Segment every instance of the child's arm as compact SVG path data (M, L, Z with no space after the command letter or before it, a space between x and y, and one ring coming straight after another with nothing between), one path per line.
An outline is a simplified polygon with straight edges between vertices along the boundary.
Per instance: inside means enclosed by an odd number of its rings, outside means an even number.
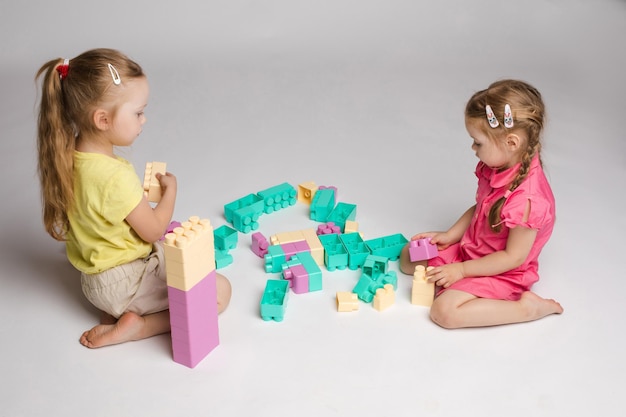
M137 234L144 240L151 243L160 239L170 222L174 211L175 201L177 189L177 184L176 177L169 173L164 174L157 174L157 178L161 184L162 194L160 202L153 208L149 203L145 196L137 206L126 218L126 220Z
M510 229L506 247L504 250L494 252L481 258L458 263L454 263L437 267L428 272L429 282L436 282L438 286L448 287L455 282L465 277L488 276L497 275L513 269L521 265L526 259L533 245L537 234L537 230L519 226L512 229Z

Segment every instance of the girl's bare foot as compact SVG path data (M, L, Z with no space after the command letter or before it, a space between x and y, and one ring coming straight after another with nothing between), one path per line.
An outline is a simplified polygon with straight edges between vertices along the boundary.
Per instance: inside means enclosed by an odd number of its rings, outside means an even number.
M90 330L83 333L80 339L80 343L89 348L96 348L145 338L170 331L169 316L169 311L167 310L158 313L142 316L132 312L125 313L113 324L99 324Z
M532 292L528 291L523 293L519 301L522 306L526 309L529 321L536 320L552 314L561 314L563 310L562 306L556 301L552 299L545 299Z

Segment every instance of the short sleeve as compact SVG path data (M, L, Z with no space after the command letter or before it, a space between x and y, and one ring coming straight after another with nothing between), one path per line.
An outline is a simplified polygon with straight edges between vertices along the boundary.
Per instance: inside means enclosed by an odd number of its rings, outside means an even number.
M108 221L114 224L122 222L139 203L143 197L143 189L135 172L131 164L123 165L111 176L105 191L106 195L104 202L102 215Z
M507 199L501 211L501 217L503 222L507 228L513 228L519 226L540 230L545 225L552 222L551 205L550 201L537 195L530 195L521 191L519 192L513 192ZM530 210L527 222L523 221L525 211L528 203L530 203Z

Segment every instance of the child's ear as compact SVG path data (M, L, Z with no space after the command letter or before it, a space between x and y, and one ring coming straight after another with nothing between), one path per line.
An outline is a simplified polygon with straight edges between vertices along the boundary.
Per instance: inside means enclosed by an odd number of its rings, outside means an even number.
M505 141L506 145L510 151L515 152L519 151L520 147L522 143L521 138L516 134L511 133L506 136L506 140Z
M94 112L93 117L93 121L96 128L100 130L105 131L109 129L111 124L111 119L109 113L104 109L99 108Z

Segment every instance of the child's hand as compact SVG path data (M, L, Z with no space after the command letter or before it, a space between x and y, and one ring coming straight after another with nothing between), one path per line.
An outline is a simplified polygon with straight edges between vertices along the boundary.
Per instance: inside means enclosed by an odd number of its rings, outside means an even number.
M177 182L176 177L172 174L167 171L164 175L159 173L155 174L160 183L163 194L169 189L175 193L177 189Z
M447 288L454 283L464 278L465 276L464 272L463 263L452 263L436 267L427 272L426 274L428 281L442 287Z
M438 250L443 250L450 246L451 244L456 243L450 237L447 232L426 232L424 233L420 233L412 237L411 240L425 239L430 239L430 243L437 245Z

